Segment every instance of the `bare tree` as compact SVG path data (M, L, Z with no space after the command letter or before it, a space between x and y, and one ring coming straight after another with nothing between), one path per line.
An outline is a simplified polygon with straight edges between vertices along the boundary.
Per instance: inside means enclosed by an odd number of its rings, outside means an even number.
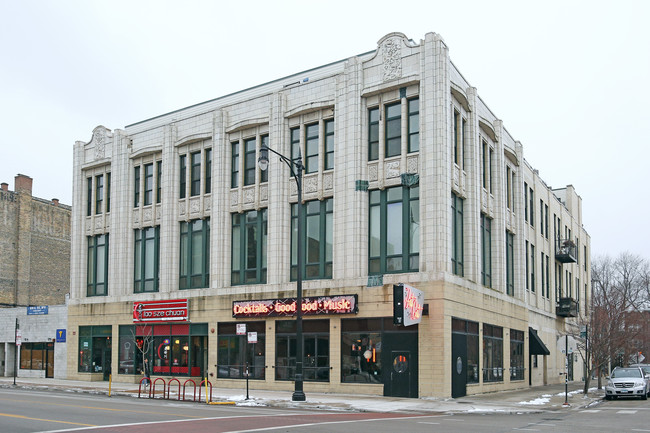
M647 289L648 271L648 261L630 253L622 253L615 260L607 256L595 258L592 262L592 297L591 313L588 320L583 319L583 324L588 325L588 354L585 347L586 364L590 366L590 375L593 370L598 370L598 389L602 387L601 372L606 366L608 374L611 370L612 363L627 363L630 355L638 350L635 346L635 342L644 331L644 326L639 326L639 317L648 316L640 314L647 305L650 294ZM587 390L589 377L587 377L585 386Z
M150 353L150 349L153 343L153 329L151 325L144 324L146 325L137 325L133 328L131 332L133 341L140 354L139 359L140 363L138 364L144 368L144 361L145 357ZM138 369L136 361L134 363L134 368Z

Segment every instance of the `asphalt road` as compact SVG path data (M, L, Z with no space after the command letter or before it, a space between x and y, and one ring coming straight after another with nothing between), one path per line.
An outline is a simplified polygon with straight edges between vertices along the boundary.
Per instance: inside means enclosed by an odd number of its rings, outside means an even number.
M57 391L41 391L0 388L0 433L20 433L82 431L86 433L227 433L259 432L332 433L369 432L378 433L461 432L482 433L523 431L536 432L650 432L650 401L630 400L607 401L589 409L562 409L534 414L508 415L496 413L429 414L364 413L308 410L242 406L222 406L191 403L86 394L73 394Z

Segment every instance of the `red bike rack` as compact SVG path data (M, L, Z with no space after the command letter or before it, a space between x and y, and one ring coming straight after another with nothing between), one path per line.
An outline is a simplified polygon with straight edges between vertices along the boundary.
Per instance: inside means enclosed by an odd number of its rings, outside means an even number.
M171 379L170 379L167 385L167 397L168 401L170 398L170 394L172 383L172 382L176 381L178 384L178 399L179 401L181 397L180 392L180 387L181 387L179 379L173 378Z
M165 378L156 378L153 382L151 386L150 393L150 398L155 398L155 390L156 384L158 381L162 381L163 390L162 397L164 399L166 387L166 383L164 379Z
M206 394L206 402L211 402L212 400L212 385L210 381L207 381L207 385L209 385L210 391L209 399L208 401L208 397ZM199 393L198 400L200 403L201 399L201 389L204 385L206 383L206 379L203 379L199 385Z
M183 384L183 400L185 400L186 390L185 392L186 384L189 382L191 382L193 387L193 401L196 401L196 384L194 380L190 379L187 379Z

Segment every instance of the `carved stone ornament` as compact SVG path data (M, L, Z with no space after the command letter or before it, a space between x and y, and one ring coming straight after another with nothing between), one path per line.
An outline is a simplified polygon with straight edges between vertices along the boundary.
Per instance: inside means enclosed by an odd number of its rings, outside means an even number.
M383 70L383 81L387 81L402 77L401 48L401 42L400 38L394 37L386 40L383 44L381 50L382 50Z
M204 200L204 210L207 214L208 213L211 211L212 198L210 197L206 197Z
M317 191L318 189L318 179L315 175L311 177L305 178L303 182L303 188L305 193L312 193Z
M238 204L238 191L231 191L230 198L230 203L231 207L236 207Z
M255 193L254 188L248 188L243 191L244 194L243 201L246 204L254 203L255 197Z
M399 161L391 161L385 163L385 167L386 179L398 177L400 176L400 165Z
M266 202L267 200L268 202L268 185L263 185L261 186L260 187L260 201Z
M137 209L133 211L133 223L137 225L140 223L140 211L141 210Z
M368 166L368 177L369 181L377 181L378 179L378 167L376 163Z
M152 209L150 208L148 208L144 210L143 215L143 220L144 222L148 222L152 221Z
M103 229L103 220L101 217L97 217L96 219L95 217L95 222L94 227L96 230Z
M90 218L86 220L86 232L88 233L92 233L92 218L91 220Z
M329 190L333 189L333 175L332 173L328 173L323 175L323 186L325 190Z
M407 172L412 173L417 173L419 172L418 168L418 156L412 156L407 158Z
M181 215L181 216L186 214L186 205L185 201L179 203L179 215Z
M95 159L103 159L105 156L106 130L102 128L95 129L93 136L93 140L95 144Z
M196 198L198 199L192 199L190 202L190 213L192 214L199 213L200 211L200 199Z

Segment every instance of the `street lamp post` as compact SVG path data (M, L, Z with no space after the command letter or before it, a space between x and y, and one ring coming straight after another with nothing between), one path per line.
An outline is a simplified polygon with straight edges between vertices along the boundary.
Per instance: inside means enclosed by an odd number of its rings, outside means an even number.
M297 277L296 286L297 290L296 311L296 345L297 355L295 375L295 388L292 397L292 401L305 401L306 397L303 390L303 360L304 356L303 351L302 314L302 286L303 264L304 263L302 238L303 228L302 178L304 168L300 151L297 159L293 160L279 153L267 146L263 145L260 149L258 161L259 168L264 172L268 167L269 160L268 155L269 151L276 155L289 167L290 171L296 182L298 199L298 205L297 248Z

